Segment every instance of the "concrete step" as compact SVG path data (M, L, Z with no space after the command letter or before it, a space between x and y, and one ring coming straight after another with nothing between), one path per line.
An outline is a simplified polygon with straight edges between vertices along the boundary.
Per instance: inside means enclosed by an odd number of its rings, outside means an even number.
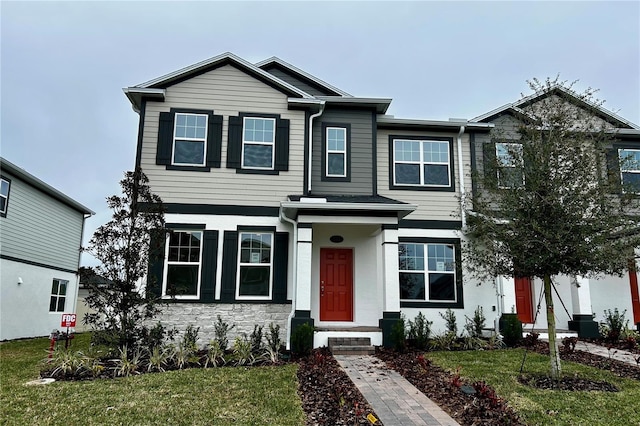
M355 345L357 346L343 345L337 345L330 348L330 352L331 351L333 355L375 355L375 347L373 346Z

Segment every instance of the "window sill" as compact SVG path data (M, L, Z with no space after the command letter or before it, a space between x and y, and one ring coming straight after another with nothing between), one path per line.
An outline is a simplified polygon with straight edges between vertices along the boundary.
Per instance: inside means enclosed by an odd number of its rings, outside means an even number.
M251 174L270 175L279 175L279 171L277 170L273 170L251 169L245 169L239 168L241 169L236 169L236 173L241 174Z
M182 171L189 171L206 172L210 172L211 167L203 166L185 166L171 165L167 165L165 170Z
M404 301L400 300L400 308L463 308L464 306L462 301L415 301Z
M406 185L390 185L389 190L398 190L419 191L423 191L444 192L455 192L455 187L453 186L444 187L434 186L407 185Z

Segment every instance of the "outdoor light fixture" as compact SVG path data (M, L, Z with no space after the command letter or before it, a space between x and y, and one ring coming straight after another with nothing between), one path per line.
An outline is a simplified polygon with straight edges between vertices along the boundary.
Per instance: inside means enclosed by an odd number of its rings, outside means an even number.
M344 239L342 236L338 235L334 235L330 237L330 241L334 243L340 243L344 241Z
M18 277L17 284L19 285L23 283L23 281L21 277Z

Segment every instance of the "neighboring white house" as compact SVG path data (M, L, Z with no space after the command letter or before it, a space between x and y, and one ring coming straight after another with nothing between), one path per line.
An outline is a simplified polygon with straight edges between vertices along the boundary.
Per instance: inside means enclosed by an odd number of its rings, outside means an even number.
M75 313L78 287L78 271L85 218L95 214L91 210L3 158L0 158L1 187L0 192L0 340L50 335L52 329L60 329L61 313Z

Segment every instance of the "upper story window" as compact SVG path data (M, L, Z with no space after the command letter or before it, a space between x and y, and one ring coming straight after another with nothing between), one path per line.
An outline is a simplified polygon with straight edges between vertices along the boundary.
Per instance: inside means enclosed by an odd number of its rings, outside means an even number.
M523 187L525 180L523 166L523 148L521 143L495 143L497 170L497 179L498 187L505 189Z
M431 302L456 302L457 298L456 283L456 266L454 245L438 243L399 243L400 296L401 300Z
M236 288L236 299L271 299L273 255L273 234L260 232L241 232L239 236L239 245L238 280Z
M242 153L242 168L253 169L261 169L274 170L274 165L276 120L274 118L244 117L243 128Z
M170 232L167 240L165 256L166 262L164 270L163 285L163 296L173 296L177 298L192 299L196 299L200 296L199 292L200 286L202 247L202 231L187 231L175 230Z
M52 286L49 311L52 312L64 312L65 310L66 294L68 285L68 281L59 279L53 279Z
M325 131L326 133L326 153L325 162L326 166L325 173L327 177L347 177L347 129L342 127L327 127Z
M424 139L392 138L392 161L393 175L392 186L397 187L408 187L453 190L452 176L451 139L426 138Z
M0 179L0 214L2 217L6 217L8 206L9 195L10 189L10 181L4 177Z
M207 115L201 114L197 114L175 113L175 123L173 153L172 164L176 165L199 166L204 166L206 157Z
M620 162L621 181L624 188L633 192L640 192L640 150L632 149L618 149L618 154Z

